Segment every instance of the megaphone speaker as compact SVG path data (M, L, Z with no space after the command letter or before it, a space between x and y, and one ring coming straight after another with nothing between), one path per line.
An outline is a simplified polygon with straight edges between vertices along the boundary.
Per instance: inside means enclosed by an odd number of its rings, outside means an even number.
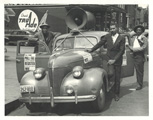
M74 8L70 10L67 15L65 21L67 25L70 29L80 29L84 28L89 29L94 28L95 24L95 19L94 15L90 12L84 10L80 8Z

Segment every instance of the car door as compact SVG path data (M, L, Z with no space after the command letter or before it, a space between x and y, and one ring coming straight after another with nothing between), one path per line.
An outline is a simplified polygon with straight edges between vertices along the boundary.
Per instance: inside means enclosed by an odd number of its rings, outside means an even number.
M130 48L124 47L126 48L125 51L124 55L123 56L123 61L122 65L121 76L122 78L125 77L133 76L134 74L134 64L132 56L132 52L128 49ZM126 39L125 46L129 44L130 42L128 37L126 35L125 37L125 41Z
M16 62L16 66L18 81L20 82L21 79L26 72L35 70L36 68L41 67L48 69L47 68L48 62L49 56L50 58L51 53L47 45L43 42L38 42L39 46L40 44L41 46L40 50L36 53L34 52L35 50L35 45L31 45L21 46L21 44L24 44L22 43L26 41L18 42L17 47Z

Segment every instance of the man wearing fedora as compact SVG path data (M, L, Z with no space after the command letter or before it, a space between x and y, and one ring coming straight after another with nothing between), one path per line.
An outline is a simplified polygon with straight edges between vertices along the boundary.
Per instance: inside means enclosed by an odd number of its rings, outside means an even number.
M52 51L53 39L62 33L49 31L50 26L46 23L44 23L40 25L41 30L37 32L34 36L34 38L38 38L40 41L44 41L47 45L49 47L50 51ZM35 52L39 50L40 46L38 47L37 45L35 48Z
M137 34L135 35L131 38L131 42L130 44L132 45L128 45L129 49L132 51L133 55L134 62L134 66L136 70L136 76L138 85L136 89L137 90L141 90L143 87L143 82L144 70L145 54L147 46L147 38L142 34L145 30L145 28L141 25L139 25L134 28L134 32Z

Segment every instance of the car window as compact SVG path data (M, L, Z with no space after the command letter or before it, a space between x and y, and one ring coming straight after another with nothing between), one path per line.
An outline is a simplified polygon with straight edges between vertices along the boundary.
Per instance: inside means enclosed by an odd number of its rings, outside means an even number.
M56 49L65 49L63 48L68 49L72 49L73 47L74 42L74 38L66 38L65 40L63 39L58 40L56 43L55 47L59 47ZM64 40L64 41L63 42L63 40Z
M36 47L32 46L20 46L20 52L21 54L30 53L34 53L34 48Z
M20 54L31 53L38 53L47 54L48 52L47 48L45 48L47 47L42 44L37 45L39 44L36 45L30 44L27 45L21 45L20 48Z
M74 48L91 48L98 42L96 38L94 37L86 37L88 38L82 37L84 38L80 37L77 37L75 40L74 44Z
M66 49L81 48L92 48L96 43L97 45L98 40L94 37L69 37L71 38L67 38L64 40L65 39L60 39L56 42L55 47L59 46L58 47L57 50L62 49Z

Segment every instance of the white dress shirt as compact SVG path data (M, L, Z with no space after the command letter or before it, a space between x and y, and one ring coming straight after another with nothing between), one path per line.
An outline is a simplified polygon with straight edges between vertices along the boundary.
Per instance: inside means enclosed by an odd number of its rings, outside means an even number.
M116 40L119 35L117 32L115 35L112 35L113 43L114 44Z
M141 34L139 37L135 37L134 44L133 43L133 48L137 48L141 46L140 45L138 41L138 39L141 39Z

